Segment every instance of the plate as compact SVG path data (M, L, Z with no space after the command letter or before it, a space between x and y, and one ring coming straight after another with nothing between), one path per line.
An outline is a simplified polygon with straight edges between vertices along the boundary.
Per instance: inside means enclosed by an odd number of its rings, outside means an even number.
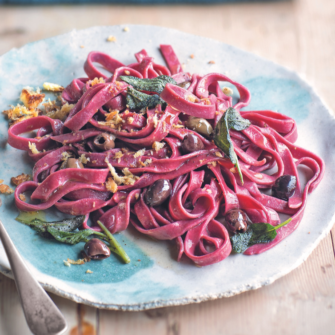
M248 87L253 95L247 110L270 109L289 115L297 121L299 136L297 143L322 157L326 164L326 174L321 184L309 197L303 220L297 230L273 249L256 256L234 255L217 264L199 268L186 261L179 263L175 260L174 246L170 243L152 240L137 233L131 228L116 236L133 261L128 265L121 264L114 256L103 262L90 262L80 266L65 267L62 261L68 258L77 259L82 246L67 246L40 238L29 228L15 221L17 213L12 196L1 196L3 204L0 210L0 216L10 236L40 283L49 291L78 302L101 308L125 310L141 310L158 307L185 304L230 296L269 284L291 271L304 261L321 240L330 230L335 209L335 156L332 152L335 141L335 121L327 108L310 86L295 73L262 58L216 41L160 27L129 25L129 32L123 31L124 26L95 27L28 44L21 48L12 50L0 58L0 105L2 110L18 102L19 93L24 86L41 87L44 81L66 85L74 78L84 76L83 64L89 51L96 50L107 53L126 64L134 63L134 53L144 48L159 63L164 63L158 48L160 44L171 44L188 72L197 73L221 72ZM1 177L8 185L11 177L23 172L31 173L32 165L26 153L7 146L7 122L1 115L0 128L0 165ZM6 275L12 276L3 249L0 253L0 271ZM105 41L111 34L117 38L115 44ZM86 274L88 268L94 273ZM215 64L208 63L215 60Z

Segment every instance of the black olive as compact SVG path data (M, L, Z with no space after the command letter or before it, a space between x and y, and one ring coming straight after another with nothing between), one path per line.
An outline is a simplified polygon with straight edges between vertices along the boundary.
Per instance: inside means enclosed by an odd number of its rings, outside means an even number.
M191 153L195 151L203 150L204 149L204 145L200 138L197 136L193 134L190 133L186 135L183 140L181 146L183 153L188 154L186 153Z
M83 165L78 159L74 158L68 158L67 160L64 168L76 168L83 169L84 167Z
M106 133L101 133L95 137L93 143L96 148L102 151L106 151L114 148L115 147L114 136L110 134Z
M92 238L86 243L84 247L84 251L87 257L94 260L101 260L109 257L111 253L110 250L106 244L100 240L96 238Z
M227 212L225 216L225 224L228 229L233 233L240 232L244 232L246 231L248 226L251 222L246 213L243 211L239 209L232 209Z
M148 189L145 195L145 202L150 206L156 206L160 205L170 196L172 188L171 184L169 180L161 179L156 181L148 188Z
M275 183L272 188L272 192L274 197L287 201L294 194L296 187L296 177L291 175L284 175L276 179Z

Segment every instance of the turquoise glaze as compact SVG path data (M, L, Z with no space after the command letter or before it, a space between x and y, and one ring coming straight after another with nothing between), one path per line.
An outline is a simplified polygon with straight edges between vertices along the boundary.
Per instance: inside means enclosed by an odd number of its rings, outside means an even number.
M334 120L312 89L296 74L266 60L219 42L159 27L128 25L130 29L126 34L123 30L124 26L100 27L74 32L29 44L20 49L15 49L0 57L0 110L7 109L10 104L17 104L21 89L25 86L40 87L46 81L66 86L73 78L85 76L83 65L89 51L96 50L107 53L126 64L135 62L134 53L144 48L158 62L164 64L158 48L159 44L172 44L186 71L203 74L214 72L223 73L248 87L252 95L251 104L244 110L260 110L273 109L295 118L298 123L298 144L318 154L325 160L327 168L324 182L309 197L304 219L298 230L273 249L258 256L233 255L222 262L199 269L183 258L181 263L176 262L174 243L155 241L130 229L117 235L118 241L123 245L131 259L131 264L124 265L114 256L102 261L92 261L84 265L65 266L63 262L66 258L78 259L83 245L69 246L41 238L30 228L14 220L18 213L13 202L13 195L7 196L1 195L0 217L19 251L29 264L33 273L46 289L70 299L98 307L127 310L136 310L195 302L229 296L268 284L295 268L306 258L329 229L335 209L334 179L335 159L330 153L335 141ZM6 143L8 126L4 116L0 115L0 177L9 185L11 177L23 173L31 173L33 164L26 153L9 147ZM8 263L1 247L0 250L0 271L9 276ZM106 38L111 35L117 36L117 43L107 43ZM196 58L190 59L189 55L196 52ZM216 64L207 64L212 58ZM321 221L318 213L324 213ZM93 274L86 274L88 268Z

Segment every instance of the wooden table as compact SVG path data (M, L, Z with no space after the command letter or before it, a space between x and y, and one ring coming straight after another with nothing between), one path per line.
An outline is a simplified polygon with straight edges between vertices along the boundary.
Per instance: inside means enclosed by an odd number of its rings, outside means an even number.
M334 91L335 87L335 0L297 0L283 2L228 5L186 6L84 6L0 7L0 54L29 42L63 33L75 28L80 29L96 25L109 25L129 23L158 25L175 28L187 32L217 39L265 57L297 71L313 84L330 108L335 109ZM69 327L67 334L73 335L142 334L192 335L215 334L272 334L304 335L315 334L334 334L335 300L335 276L334 245L335 229L333 228L304 264L288 275L269 286L230 298L179 307L165 308L143 312L120 312L95 309L51 295L66 317ZM30 335L20 305L14 282L0 274L0 335Z

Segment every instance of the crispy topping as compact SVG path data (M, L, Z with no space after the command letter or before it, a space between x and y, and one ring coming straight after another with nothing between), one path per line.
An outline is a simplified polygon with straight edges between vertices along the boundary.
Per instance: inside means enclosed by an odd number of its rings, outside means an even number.
M90 160L90 158L85 156L85 154L83 154L79 157L79 161L83 164L87 164Z
M215 64L215 61L212 60L207 63L211 64Z
M109 112L111 113L107 113L105 116L106 121L104 122L99 122L97 123L114 129L117 126L121 125L123 120L119 115L119 111L117 110L113 110Z
M14 124L29 118L36 117L38 116L38 111L33 108L31 108L27 109L25 106L21 105L17 105L16 107L12 106L12 108L8 110L2 112L6 115L10 122Z
M116 40L117 40L115 36L111 35L107 38L108 43L109 42L116 42Z
M125 74L128 75L130 75L130 71L126 70L125 69Z
M27 174L21 173L23 174L16 176L18 177L12 177L11 179L11 183L17 186L26 181L31 180L31 176Z
M191 54L190 57L192 59L195 57L194 54Z
M165 146L165 143L164 142L162 143L155 141L152 146L153 149L157 152Z
M139 179L139 177L135 176L130 172L128 168L123 169L122 173L126 174L126 175L122 177L117 174L115 169L110 163L108 160L107 156L105 160L105 161L110 171L113 178L117 185L122 185L120 184L128 185L132 185L136 182L135 181Z
M213 165L215 168L217 164L217 162L215 161L210 162L206 163L209 165Z
M101 83L105 83L105 79L101 77L99 78L98 79L97 77L93 79L90 84L92 85L90 86L93 86Z
M19 197L21 201L26 201L26 198L24 194L19 194Z
M76 261L75 261L71 259L67 258L67 261L63 261L64 263L64 265L69 266L71 266L71 264L74 265L82 265L86 263L88 261L85 259L79 259Z
M86 272L88 274L92 274L94 272L88 269Z
M127 123L132 124L134 120L134 118L132 117L128 117L127 119Z
M233 94L233 90L231 88L227 87L223 87L222 90L223 93L228 96L232 96Z
M125 32L129 32L130 28L129 30L129 27L126 27L122 30Z
M222 158L223 157L221 153L217 151L215 153L216 156Z
M145 151L145 149L142 149L138 151L134 154L134 158L140 157L144 155Z
M20 97L20 99L24 104L27 108L37 108L40 103L44 100L45 96L45 94L41 94L38 92L31 91L30 88L23 88Z
M107 190L111 191L112 193L116 193L118 189L118 187L114 180L112 179L114 178L109 177L105 185Z
M5 180L0 180L0 193L8 195L13 193L15 191L7 185L1 183L5 182L3 181Z
M157 115L156 113L152 118L153 124L154 122L154 127L156 128L158 124L158 120Z
M36 145L35 143L31 143L29 140L28 144L30 151L31 149L32 154L37 154L41 152L37 150Z
M62 92L64 89L65 88L60 85L46 82L43 85L43 89L48 91L57 92Z
M254 173L254 177L258 179L263 179L263 175L260 173L256 173L255 175Z
M56 100L50 101L44 104L43 104L45 108L46 113L46 117L47 116L53 119L58 119L62 121L64 121L74 106L75 105L66 103L62 106L57 105Z
M62 154L62 156L61 160L63 161L67 161L68 159L72 157L72 153L70 153L66 151L64 152L62 152L61 156Z

